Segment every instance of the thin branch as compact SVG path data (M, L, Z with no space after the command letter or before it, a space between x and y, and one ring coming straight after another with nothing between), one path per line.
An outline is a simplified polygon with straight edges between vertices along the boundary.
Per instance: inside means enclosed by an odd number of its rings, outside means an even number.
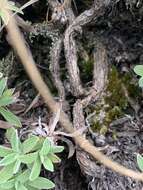
M93 80L93 88L96 89L97 93L99 93L103 92L106 86L107 86L108 76L108 64L107 51L103 44L99 41L97 41L96 46L96 50L94 52L94 63Z
M73 95L78 97L79 96L84 94L84 92L79 75L79 70L77 62L78 62L77 53L76 43L74 38L73 37L73 31L72 27L70 27L66 30L65 34L64 45L66 61L67 65L67 69L69 74L69 78Z
M55 43L51 50L50 55L51 61L49 69L50 69L53 79L53 81L58 91L60 99L63 100L65 100L65 92L64 87L61 80L60 73L60 69L59 64L61 63L59 63L61 51L62 45L62 39L61 39L62 37L58 39Z

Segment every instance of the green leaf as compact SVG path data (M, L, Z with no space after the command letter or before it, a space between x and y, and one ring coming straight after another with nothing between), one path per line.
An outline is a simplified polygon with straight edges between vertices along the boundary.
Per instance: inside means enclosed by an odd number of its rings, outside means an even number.
M47 137L44 141L42 148L40 151L40 155L44 155L43 156L48 154L50 150L51 146L51 143L48 139Z
M10 190L15 190L14 186L13 188L7 189ZM3 190L5 189L0 189Z
M11 149L0 145L0 157L4 157L12 153L14 151Z
M17 181L21 182L19 183L24 183L28 181L29 179L30 174L30 170L28 169L26 170L21 174L18 176L17 177Z
M10 154L5 157L1 160L0 161L0 166L5 166L10 164L16 161L17 157L17 154L15 153L11 153L13 154Z
M143 157L139 154L137 154L137 163L139 168L143 173Z
M13 171L14 165L16 163L12 163L12 164L6 166L1 169L3 170L0 170L0 184L4 183L5 182L10 179L13 175Z
M23 151L24 154L29 152L33 150L34 146L35 147L39 140L39 137L35 136L32 136L26 140L22 143Z
M39 137L38 136L39 140L38 143L33 147L32 151L36 151L41 150L42 146L43 146L44 138L42 137L43 138Z
M38 177L37 179L33 181L28 183L29 185L35 188L42 189L51 189L55 187L55 184L51 181L47 179L42 177Z
M21 123L18 117L11 112L9 110L2 107L0 107L0 112L5 119L7 121L11 124L17 127L21 127Z
M16 181L15 185L15 189L18 190L28 190L25 186L18 181Z
M36 159L38 155L38 153L36 152L32 153L31 153L24 155L19 156L19 158L18 158L22 163L27 164L33 163Z
M15 174L19 171L21 163L21 161L17 160L15 163L13 171L13 174Z
M39 156L35 161L33 166L32 169L31 173L29 178L31 182L32 181L35 180L40 174L41 168L41 164Z
M2 96L12 97L13 94L15 89L13 88L11 89L7 89L3 92Z
M21 144L20 140L18 136L17 130L15 128L11 127L12 128L8 128L6 133L6 137L10 143L12 148L12 152L18 154L16 153L20 154L22 153L21 150Z
M58 163L62 161L61 160L57 155L53 154L48 154L48 158L54 163Z
M143 78L142 76L139 80L139 86L142 87L143 87Z
M8 181L4 183L3 182L0 186L0 189L8 189L8 190L14 187L15 181L14 179Z
M19 152L20 148L20 140L19 139L17 130L13 128L9 128L8 130L7 128L7 135L9 132L9 139L8 140L10 141L12 149L14 150L12 151Z
M142 76L143 76L143 65L137 65L134 67L134 71L137 75Z
M39 154L41 162L43 163L44 161L44 155Z
M26 185L27 189L30 190L39 190L39 189L32 187L28 185Z
M16 179L15 184L15 189L18 190L19 190L18 187L19 189L19 184L20 184Z
M15 190L14 186L13 188L7 189L10 190ZM4 190L6 189L2 189L0 190Z
M52 146L50 152L53 153L59 153L63 151L64 149L64 147L62 146Z
M20 184L18 190L30 190L28 189L22 184Z
M6 106L13 103L13 97L4 96L0 98L0 106Z
M10 129L9 127L6 131L6 137L11 144L11 138L15 132L16 129L12 127Z
M48 157L44 159L43 165L46 170L53 172L54 171L54 167L52 162Z
M1 97L3 93L5 88L6 88L7 82L7 78L4 78L0 80L0 95Z

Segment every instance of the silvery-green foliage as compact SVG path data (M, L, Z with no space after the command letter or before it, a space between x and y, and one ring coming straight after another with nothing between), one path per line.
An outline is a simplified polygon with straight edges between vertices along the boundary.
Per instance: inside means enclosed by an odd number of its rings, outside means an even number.
M30 136L23 142L20 141L17 130L13 128L11 128L7 130L6 136L11 146L9 147L0 146L0 157L2 158L0 161L0 165L2 168L0 172L0 189L16 190L20 189L24 190L35 189L49 189L54 187L54 183L47 179L42 177L38 177L40 176L41 166L43 165L44 168L49 171L53 172L54 170L54 163L56 163L60 162L60 158L55 154L63 151L63 146L58 146L53 143L49 138L45 138L32 135ZM26 177L21 177L24 176Z
M7 121L12 125L16 127L21 127L21 123L18 117L11 112L7 107L8 105L12 104L15 100L15 98L13 96L14 89L7 89L7 78L4 78L0 79L0 113L4 118Z

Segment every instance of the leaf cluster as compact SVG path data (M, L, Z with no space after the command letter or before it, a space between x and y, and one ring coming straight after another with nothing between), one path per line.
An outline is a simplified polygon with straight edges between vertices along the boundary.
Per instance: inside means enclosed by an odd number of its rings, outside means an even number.
M52 141L48 138L45 138L32 135L30 136L23 142L20 141L17 130L13 128L11 128L7 130L6 136L11 145L11 148L0 146L0 157L2 158L0 161L0 165L2 168L0 172L0 189L2 190L6 189L11 190L32 190L49 189L54 187L54 183L46 178L40 177L39 178L42 165L47 170L53 172L54 170L54 165L52 164L60 162L60 158L54 153L58 153L62 151L63 151L63 146L58 146L54 145Z
M15 100L13 95L14 91L14 89L7 89L7 78L2 78L0 81L0 113L4 118L7 121L12 125L17 127L21 127L21 123L18 117L11 112L7 107L8 105L12 104Z

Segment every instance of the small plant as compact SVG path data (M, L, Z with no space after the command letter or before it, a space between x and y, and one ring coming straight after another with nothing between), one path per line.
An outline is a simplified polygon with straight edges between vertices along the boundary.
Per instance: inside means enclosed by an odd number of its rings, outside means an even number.
M51 181L45 178L41 177L39 177L42 165L47 170L52 172L54 171L54 167L53 163L57 163L60 162L60 158L55 154L63 151L63 146L56 146L49 138L45 138L32 135L30 136L23 142L20 141L17 130L13 128L11 128L7 130L6 136L9 142L10 142L11 148L0 146L0 157L2 158L0 161L0 165L2 168L0 172L0 189L17 190L26 190L49 189L54 187L54 183Z
M0 189L3 190L7 189L8 190L34 190L49 189L53 188L55 186L54 183L49 180L45 178L41 177L36 178L36 180L32 181L29 180L30 170L28 169L26 170L22 173L16 175L11 179L4 183L0 185Z
M139 86L142 87L143 87L143 65L138 65L134 67L134 72L139 76L140 76L139 82Z
M0 79L0 113L5 119L7 121L11 124L17 127L21 127L21 123L18 117L16 116L10 111L8 111L10 110L6 107L11 104L15 101L15 98L13 96L14 89L7 89L7 78L4 78Z

